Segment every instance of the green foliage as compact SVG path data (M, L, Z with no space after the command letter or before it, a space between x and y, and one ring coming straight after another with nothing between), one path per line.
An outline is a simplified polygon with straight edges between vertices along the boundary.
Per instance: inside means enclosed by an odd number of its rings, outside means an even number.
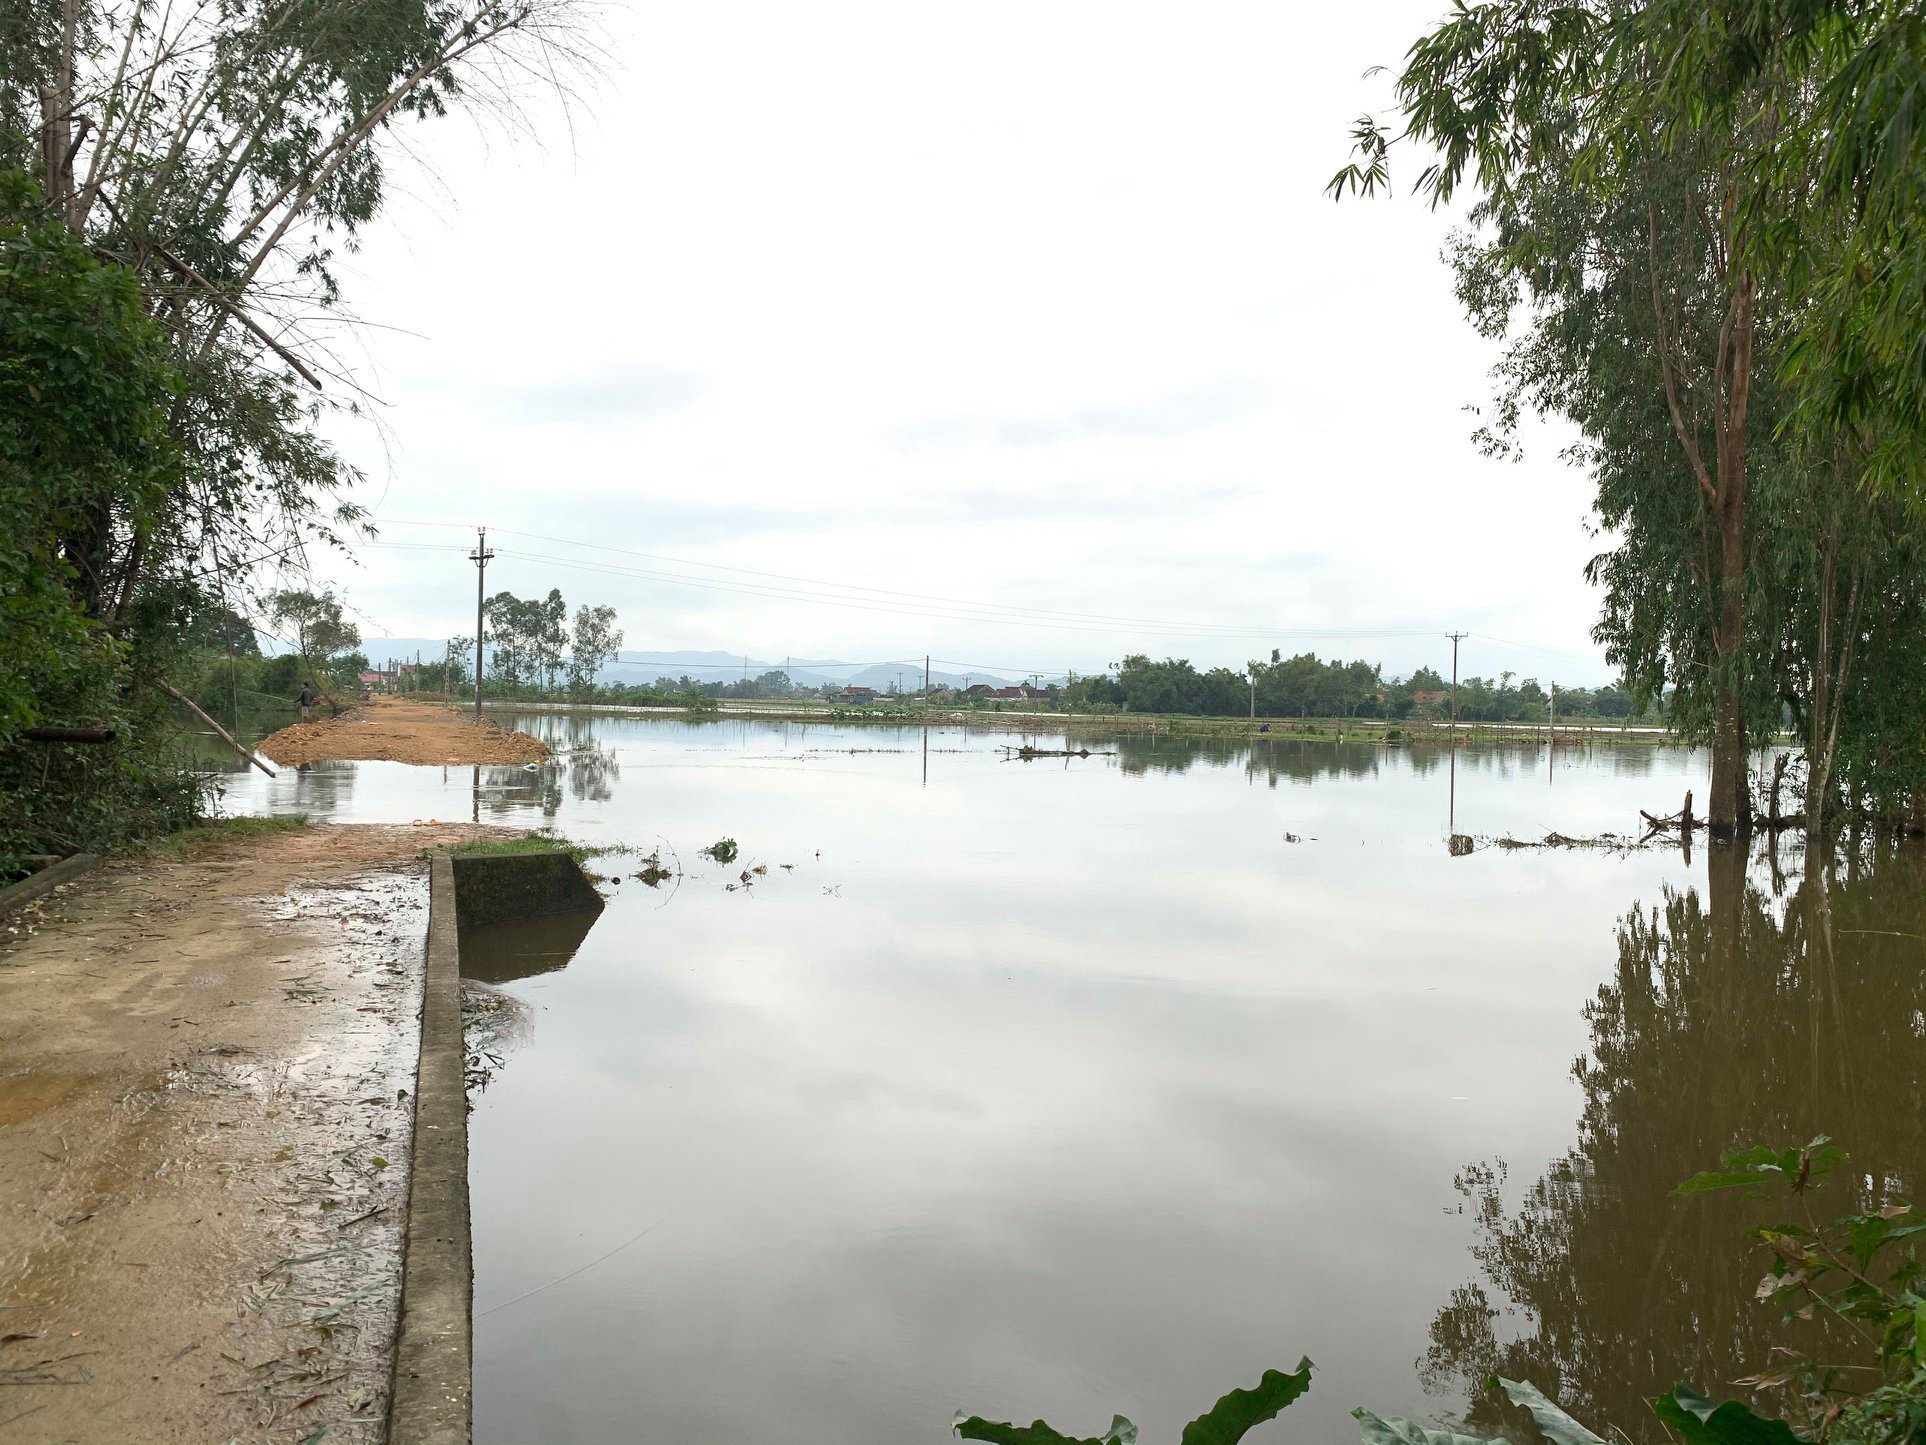
M1501 1391L1512 1403L1528 1411L1539 1431L1551 1445L1605 1445L1605 1441L1597 1434L1575 1420L1530 1383L1493 1376L1486 1383L1487 1390Z
M172 856L192 855L222 843L298 830L308 826L310 819L305 813L269 816L243 816L223 818L181 829L168 835L156 845L155 852Z
M1918 506L1893 506L1894 483L1924 481L1926 230L1917 177L1926 172L1926 28L1915 4L1859 0L1603 3L1496 0L1459 7L1410 49L1396 85L1409 136L1435 151L1416 188L1438 202L1473 187L1472 225L1450 249L1459 298L1483 335L1504 343L1496 405L1477 435L1493 453L1509 453L1526 412L1562 415L1582 434L1568 455L1594 476L1599 520L1615 540L1587 569L1605 597L1598 633L1641 705L1669 688L1674 725L1714 746L1711 813L1716 826L1746 825L1745 745L1790 714L1805 744L1809 820L1830 811L1835 783L1892 817L1926 789L1926 661L1919 642L1926 555ZM1334 194L1388 188L1392 137L1368 115L1353 132L1359 159L1332 179Z
M1289 1374L1273 1369L1264 1372L1256 1388L1235 1389L1221 1397L1211 1409L1188 1424L1181 1435L1181 1445L1237 1445L1255 1426L1273 1419L1308 1390L1314 1365L1306 1358ZM996 1445L1134 1445L1138 1438L1137 1426L1119 1414L1102 1437L1068 1438L1040 1420L1025 1428L975 1417L959 1418L954 1427L962 1439L992 1442Z
M1787 1149L1757 1146L1726 1152L1719 1170L1690 1178L1673 1193L1673 1209L1705 1207L1681 1202L1766 1183L1808 1209L1806 1225L1778 1224L1750 1231L1767 1246L1774 1262L1756 1297L1781 1306L1783 1326L1824 1311L1848 1323L1877 1349L1881 1382L1869 1384L1783 1345L1771 1353L1793 1363L1781 1373L1737 1382L1758 1389L1793 1387L1790 1418L1763 1414L1742 1399L1717 1402L1683 1383L1646 1399L1658 1424L1683 1445L1919 1445L1926 1436L1926 1299L1918 1239L1926 1234L1926 1218L1897 1200L1848 1213L1821 1225L1809 1216L1814 1183L1849 1162L1824 1136ZM1184 1431L1183 1445L1236 1445L1257 1424L1271 1419L1309 1389L1311 1365L1306 1359L1291 1376L1268 1370L1255 1391L1233 1391ZM1480 1381L1479 1396L1529 1415L1537 1436L1549 1445L1605 1445L1608 1438L1638 1438L1624 1427L1602 1434L1583 1424L1528 1381L1491 1374ZM1471 1445L1499 1435L1501 1418L1486 1409L1468 1422L1478 1435L1358 1409L1353 1410L1364 1445ZM1135 1428L1122 1416L1097 1440L1068 1438L1041 1421L1022 1428L971 1416L956 1423L961 1438L1019 1445L1108 1445L1137 1438ZM1635 1346L1649 1355L1655 1342L1641 1332ZM1718 1331L1725 1322L1700 1318L1696 1327ZM1507 1416L1501 1438L1521 1438ZM1623 1268L1623 1250L1614 1250L1614 1263Z
M1825 1176L1846 1160L1846 1155L1822 1135L1800 1148L1776 1150L1761 1146L1726 1152L1721 1158L1720 1170L1700 1173L1682 1182L1674 1192L1685 1198L1720 1190L1756 1187L1776 1182L1786 1184L1794 1194L1803 1192L1812 1179Z
M162 332L145 316L134 274L97 256L45 213L33 187L17 173L0 172L0 869L12 872L21 854L106 848L190 820L202 801L201 781L177 770L166 738L164 704L142 681L159 656L155 643L193 613L200 594L188 587L157 589L123 610L107 564L112 551L152 535L166 496L181 476L179 451L168 435L167 410L177 382ZM20 730L41 723L109 726L118 733L115 743L88 747L25 743Z
M1120 708L1131 713L1231 717L1247 716L1253 705L1261 718L1308 717L1449 719L1449 684L1430 668L1418 668L1406 679L1385 679L1380 664L1321 660L1309 653L1286 658L1274 651L1268 661L1255 661L1242 673L1218 667L1201 673L1186 659L1153 660L1141 654L1125 657L1114 674L1072 678L1061 691L1063 707L1080 713ZM1508 671L1495 681L1475 676L1462 680L1457 691L1459 718L1469 721L1545 723L1551 714L1551 697L1534 677L1515 682ZM1634 712L1630 697L1616 686L1591 689L1556 686L1558 718L1625 718Z
M151 527L153 512L179 474L179 458L167 435L166 409L175 385L164 338L144 314L134 273L96 259L82 242L43 214L34 188L18 173L0 173L0 739L39 720L76 721L108 705L121 656L100 614L97 579L108 518L120 514L134 527Z
M1400 1417L1383 1418L1359 1406L1352 1414L1359 1424L1361 1440L1367 1445L1474 1445L1480 1438L1446 1430L1434 1429Z
M738 853L738 844L733 838L725 837L713 844L699 850L701 855L709 857L719 864L729 864L736 860Z
M344 617L342 604L330 589L317 593L301 590L281 590L267 598L267 611L273 624L284 631L284 639L292 645L304 671L316 681L340 689L352 688L367 659L354 651L362 644L358 628Z
M992 1445L1134 1445L1138 1438L1137 1428L1123 1416L1115 1416L1109 1429L1101 1437L1067 1437L1039 1420L1028 1426L1017 1426L970 1417L957 1420L953 1426L961 1439L992 1442Z
M1181 1445L1235 1445L1255 1426L1273 1419L1284 1409L1308 1391L1314 1366L1308 1358L1303 1358L1295 1371L1287 1374L1274 1369L1265 1371L1254 1389L1235 1389L1220 1398L1213 1408L1187 1425L1181 1436Z
M574 617L568 666L568 682L572 691L578 691L592 685L601 666L618 654L624 635L614 624L616 613L613 607L602 605L591 607L585 605L578 607Z
M546 689L555 670L560 666L566 641L566 606L559 590L553 588L545 598L522 599L505 590L487 599L485 606L488 647L486 661L490 674L512 685L532 684Z
M384 152L399 118L437 116L464 94L461 77L492 51L509 50L484 93L511 102L517 62L550 82L580 54L567 43L569 0L384 3L259 0L181 7L33 2L0 8L0 865L16 853L109 848L194 820L208 791L156 681L205 683L202 653L232 654L225 699L239 713L240 658L253 648L233 627L259 568L297 563L311 545L338 545L363 519L341 493L356 477L318 433L322 402L323 374L337 370L313 321L338 300L332 248L354 238L381 208ZM18 730L37 721L110 725L119 737L111 746L18 747Z
M493 856L539 854L566 852L579 864L585 864L592 859L628 850L621 844L593 845L576 842L545 828L514 837L469 839L457 843L446 849L450 854L461 856Z
M1652 1402L1656 1415L1688 1445L1802 1445L1801 1437L1781 1420L1761 1418L1738 1400L1718 1404L1681 1385Z

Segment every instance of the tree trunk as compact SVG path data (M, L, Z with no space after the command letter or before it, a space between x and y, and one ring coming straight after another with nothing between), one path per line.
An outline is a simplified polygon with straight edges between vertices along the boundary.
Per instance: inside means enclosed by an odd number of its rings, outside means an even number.
M1743 518L1743 500L1728 497L1720 508L1721 558L1720 594L1714 635L1715 667L1711 775L1707 811L1708 830L1714 838L1738 838L1750 833L1752 821L1741 688L1745 625ZM1725 483L1728 494L1734 489L1730 475Z
M1746 753L1742 684L1745 672L1747 449L1754 281L1749 274L1738 278L1729 337L1729 370L1718 422L1717 486L1713 509L1720 537L1720 573L1714 633L1714 729L1708 829L1714 839L1744 838L1751 833L1752 813Z

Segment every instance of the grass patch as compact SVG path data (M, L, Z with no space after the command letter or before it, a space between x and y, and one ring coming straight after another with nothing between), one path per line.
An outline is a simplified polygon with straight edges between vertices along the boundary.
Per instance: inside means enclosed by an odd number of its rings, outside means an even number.
M217 819L177 831L158 840L151 850L158 854L176 856L201 851L216 844L293 831L307 827L311 821L305 813L271 816L245 816Z
M447 850L452 856L491 856L538 854L560 851L568 854L580 865L591 859L616 853L629 851L625 844L595 846L574 842L553 832L538 831L518 837L473 839L456 844Z

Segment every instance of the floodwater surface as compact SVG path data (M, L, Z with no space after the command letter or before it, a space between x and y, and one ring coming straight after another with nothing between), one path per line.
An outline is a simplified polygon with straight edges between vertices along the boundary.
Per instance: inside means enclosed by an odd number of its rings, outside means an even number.
M1652 1435L1641 1398L1685 1380L1715 1393L1768 1364L1775 1319L1750 1299L1762 1266L1743 1249L1744 1202L1674 1199L1670 1190L1730 1146L1834 1135L1866 1174L1912 1184L1923 1162L1926 875L1916 854L1865 849L1830 871L1715 852L1481 848L1452 858L1446 838L1626 833L1704 783L1703 755L1663 746L1439 751L1333 744L1077 736L1090 758L1007 760L1008 734L897 727L534 715L503 717L563 750L537 770L342 764L234 781L230 806L375 821L478 816L653 853L680 876L647 888L636 852L602 859L612 904L580 941L536 929L475 955L474 969L527 1004L528 1019L472 1114L477 1438L480 1442L940 1442L957 1410L1094 1435L1120 1412L1162 1442L1224 1392L1308 1355L1318 1367L1311 1395L1250 1440L1356 1438L1350 1408L1489 1423L1476 1382L1492 1370L1536 1381L1594 1427ZM698 851L727 837L740 854L725 866Z

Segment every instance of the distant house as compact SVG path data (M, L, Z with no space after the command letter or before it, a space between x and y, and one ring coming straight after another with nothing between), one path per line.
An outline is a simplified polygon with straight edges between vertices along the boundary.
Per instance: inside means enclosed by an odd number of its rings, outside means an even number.
M1413 692L1413 702L1418 705L1431 705L1441 703L1447 700L1449 693L1445 690L1419 690Z
M988 684L975 684L965 688L964 695L968 697L979 698L987 698L993 695L994 691Z
M369 691L385 692L394 690L397 679L397 672L382 670L364 670L358 674L358 681L363 688Z
M996 700L1020 700L1024 694L1024 689L1014 686L1007 686L990 691L988 696Z
M1025 684L1017 687L1014 691L1021 699L1034 701L1056 701L1057 692L1055 688L1041 688Z
M847 686L841 691L831 695L831 700L844 703L861 704L875 701L878 695L874 689L862 686Z

